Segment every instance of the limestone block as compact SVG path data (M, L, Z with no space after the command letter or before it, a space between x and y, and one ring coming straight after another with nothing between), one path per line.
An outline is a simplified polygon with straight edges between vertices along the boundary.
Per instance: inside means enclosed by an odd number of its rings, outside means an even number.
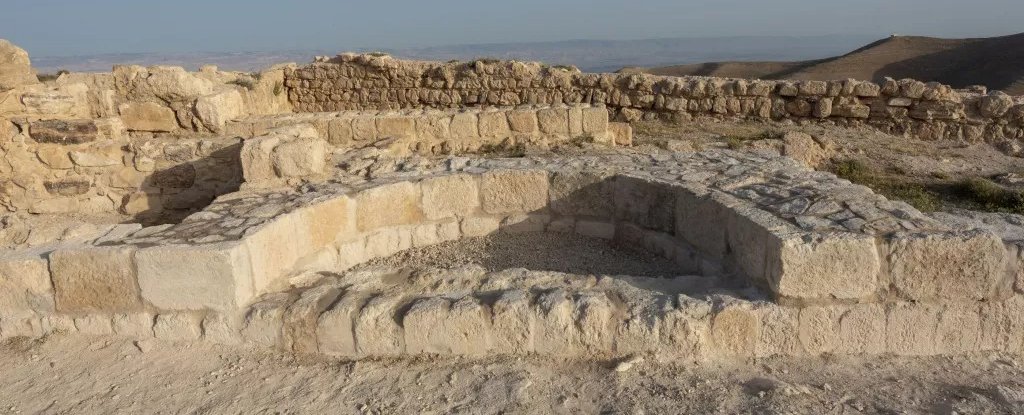
M418 183L404 182L398 182L364 190L356 196L357 222L359 231L368 231L388 226L415 224L422 220L424 215L421 206L421 190Z
M878 276L881 265L874 238L868 235L849 234L809 235L792 234L778 236L769 241L767 267L768 281L773 291L778 295L791 298L828 298L851 299L863 298L874 294L878 287Z
M478 119L476 113L467 112L455 114L452 118L450 124L450 130L451 138L456 139L467 139L476 138L481 136L478 126Z
M97 336L108 336L113 334L112 322L109 316L105 314L93 314L74 318L74 322L77 332L84 335Z
M801 308L799 316L800 323L799 330L799 339L803 349L811 355L817 355L833 352L839 344L840 324L840 318L846 310L843 306L835 305L831 306L813 306Z
M512 132L526 134L533 134L538 132L538 123L537 112L533 110L512 110L507 113L508 123Z
M633 130L629 123L615 122L610 122L608 126L608 132L614 145L621 146L632 146L633 142Z
M171 66L151 66L143 70L149 75L131 79L139 83L132 92L138 94L149 93L167 102L180 101L190 101L213 92L214 85L212 81L195 75L181 67ZM115 77L119 75L118 67L114 67Z
M37 79L35 71L32 69L28 53L24 50L18 47L6 40L0 38L0 91L12 89L20 86L38 84L39 80Z
M128 102L124 103L119 106L119 114L126 128L131 131L167 132L174 131L178 129L177 117L172 109L154 102L145 101L147 102Z
M575 106L570 106L568 109L569 135L571 137L580 137L584 135L583 128L583 112L581 107Z
M375 141L379 138L377 131L377 123L375 118L364 116L353 118L352 121L352 125L353 139L358 142L370 142Z
M66 148L60 145L46 145L38 147L36 151L37 158L52 169L71 169L74 165L69 156L69 154Z
M190 313L162 313L157 316L153 328L154 336L159 339L174 342L181 342L198 340L202 337L201 320L198 316Z
M208 95L200 97L195 101L195 114L207 129L215 133L224 133L226 123L242 116L246 114L245 103L241 94L238 90L231 89L221 91Z
M978 101L979 112L983 117L996 118L1005 115L1014 105L1014 101L1012 97L1005 93L1000 91L992 91Z
M552 356L570 356L579 354L578 343L579 333L575 323L575 304L564 289L557 289L540 295L535 306L534 345L537 354Z
M994 301L981 304L979 313L982 317L981 324L980 349L1002 351L1014 353L1020 353L1024 348L1024 337L1020 333L1024 332L1024 296L1015 295L1003 301Z
M678 306L665 311L660 330L661 351L670 355L688 358L699 358L708 354L712 347L709 340L711 303L680 294L677 299Z
M116 314L111 317L111 321L113 332L118 335L138 339L142 339L149 338L154 336L153 328L155 319L154 315L148 312L135 312L133 313L126 313Z
M282 142L281 137L275 136L263 136L244 141L240 155L240 159L244 178L247 183L255 183L275 179L277 176L271 156L275 148Z
M116 246L104 247L83 246L59 249L49 255L57 310L64 312L111 312L139 310L142 306L132 257L136 248L129 246Z
M459 174L425 179L421 183L423 213L427 219L434 220L467 216L476 211L480 205L480 198L476 180L472 175Z
M904 233L895 235L890 243L889 260L890 273L893 285L901 294L918 301L943 300L965 300L978 301L992 298L1005 269L1006 251L999 237L987 231L974 230L960 232L917 234Z
M317 225L314 221L317 217L330 214L323 212L312 212L317 208L306 208L278 216L254 232L250 230L242 241L251 264L247 272L251 277L251 290L256 293L265 292L268 288L280 283L280 279L293 269L299 261L321 250L323 246L314 246L312 238L318 238L320 242L326 242L329 238L330 230L324 229L324 233L310 231ZM327 224L338 224L332 221ZM286 240L290 243L282 244Z
M607 136L608 128L609 124L608 119L608 113L605 108L597 107L592 108L582 108L582 128L583 134L592 135L595 139L600 137L602 138Z
M498 231L501 224L501 218L476 216L463 218L460 223L460 226L463 236L469 238L474 237L485 236Z
M614 198L616 217L648 229L671 232L675 230L675 217L677 198L677 191L666 183L655 182L645 179L621 175L616 178Z
M202 329L204 340L215 344L230 345L236 345L241 343L240 328L241 324L232 312L224 313L211 312L206 315L202 322Z
M887 341L887 351L896 355L907 356L925 356L937 353L936 340L939 312L939 308L934 305L922 303L906 303L902 302L889 305L887 309L886 337Z
M410 353L428 353L479 356L486 354L490 346L490 315L476 299L466 296L449 304L447 300L436 300L427 299L415 304L403 318L403 325L406 331L407 346Z
M537 111L539 129L541 133L557 135L569 135L569 120L567 108L549 108Z
M242 338L248 343L267 348L283 348L283 321L287 308L294 299L287 293L274 293L263 297L256 303L249 307L241 332Z
M352 124L352 120L349 118L336 118L329 121L326 139L329 144L336 147L348 147L354 139Z
M745 358L754 356L756 345L760 337L760 321L757 314L753 309L750 304L737 301L731 301L717 306L712 320L711 331L711 340L718 353L724 356Z
M0 339L5 339L18 337L39 338L44 334L41 319L36 316L6 316L0 319Z
M492 349L495 353L504 354L514 354L521 355L534 351L534 332L535 316L531 309L531 297L528 291L524 290L503 291L492 307Z
M405 340L402 326L396 322L396 314L401 304L404 300L401 295L393 294L383 294L370 299L355 318L354 336L358 355L363 356L398 356L405 352Z
M35 312L40 313L50 313L54 311L54 294L46 255L49 251L43 248L29 250L8 252L0 255L0 316L12 316Z
M612 218L615 206L614 200L615 194L615 185L611 172L571 171L559 171L552 174L550 188L550 204L552 211L560 214L569 215L591 216L599 218Z
M799 339L800 319L800 309L785 307L774 304L767 304L755 308L761 322L760 336L755 347L755 356L760 357L783 356L791 356L800 355L803 350Z
M415 118L415 123L416 133L419 140L425 142L433 142L445 140L451 137L451 133L450 126L452 118L449 116L440 116L433 114Z
M356 216L355 201L346 196L337 196L327 200L302 208L294 212L299 218L299 224L298 235L308 238L310 250L318 250L329 245L339 238L356 232Z
M288 308L284 317L285 341L285 349L298 353L314 353L318 351L316 330L320 316L338 297L341 292L339 284L335 281L328 281L306 291Z
M365 241L362 237L355 240L338 244L338 262L337 266L339 270L344 270L363 262L369 258L366 253L366 248Z
M575 232L582 235L594 238L605 239L609 240L614 239L616 227L614 223L610 222L583 220L576 221Z
M284 142L275 147L272 154L272 161L274 170L277 176L282 178L301 177L320 174L324 172L328 153L327 144L324 140L317 138L299 138Z
M70 144L80 144L92 142L97 140L99 132L95 123L93 120L42 120L29 123L29 135L36 143L48 143L65 145Z
M731 207L738 205L735 199L723 194L715 192L709 192L700 188L688 188L678 191L674 204L674 220L674 233L676 237L685 241L693 246L713 260L720 260L724 257L727 250L727 226L729 218L732 216ZM668 195L658 196L658 193L647 192L645 204L650 209L657 209L659 197L667 200ZM635 206L631 210L638 213L642 211L638 202L631 202ZM658 217L665 216L662 212Z
M558 218L554 218L548 225L546 229L547 232L564 233L571 233L575 232L576 220L575 218L567 217L560 217Z
M858 304L849 308L839 319L839 333L837 341L836 352L848 355L876 355L886 352L886 311L880 304Z
M503 232L514 233L530 233L543 232L547 226L551 219L549 215L539 214L514 214L504 218L501 222L500 227Z
M70 151L69 156L75 165L85 167L104 167L120 165L122 155L119 146L102 146L84 149L81 151Z
M796 233L800 230L790 223L770 213L749 205L742 205L738 203L726 202L733 206L725 214L727 218L726 225L726 236L734 263L742 273L756 281L767 281L768 270L767 269L770 241L777 235Z
M41 324L43 333L48 334L70 334L75 332L78 330L75 326L73 317L67 315L55 314L51 314L41 317ZM2 336L2 329L0 329L0 336Z
M380 229L366 236L365 253L367 259L385 257L412 247L412 233L410 227L392 227Z
M402 318L407 352L411 354L438 354L445 355L452 354L453 343L457 340L451 338L444 326L450 307L450 301L442 297L429 297L416 300Z
M538 170L493 170L482 174L482 202L484 211L491 214L510 213L526 213L542 209L548 204L548 175L546 171Z
M589 355L598 355L612 353L614 346L614 331L613 326L616 312L615 306L604 292L587 291L580 294L575 300L575 313L576 325L579 330L579 345L580 351Z
M962 354L981 350L981 318L979 305L970 303L953 303L946 306L939 314L935 340L937 353L944 354Z
M367 294L356 291L347 291L336 304L321 314L318 320L317 331L318 349L321 353L333 356L340 356L353 357L357 355L355 340L353 336L355 318L368 300Z
M478 117L479 119L479 132L482 137L487 138L503 138L511 136L511 129L505 112L494 111L492 112L481 112Z
M405 117L385 116L376 119L377 127L377 133L379 138L411 138L416 137L415 120L410 117Z
M159 309L172 310L198 310L203 309L226 310L234 309L248 303L255 295L252 266L246 246L236 242L194 246L182 245L168 245L143 248L136 252L135 260L138 271L138 281L143 299Z

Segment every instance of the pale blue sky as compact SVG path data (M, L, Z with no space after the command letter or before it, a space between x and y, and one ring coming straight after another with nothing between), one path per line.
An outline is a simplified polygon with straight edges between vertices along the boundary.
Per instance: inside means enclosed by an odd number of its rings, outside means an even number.
M268 51L306 49L345 50L359 48L395 48L440 45L582 39L633 39L667 37L853 34L886 36L891 33L952 37L993 36L1024 31L1024 0L614 0L503 0L499 1L419 0L409 1L249 0L3 0L0 16L0 38L7 38L37 56L57 56L102 53L229 51Z

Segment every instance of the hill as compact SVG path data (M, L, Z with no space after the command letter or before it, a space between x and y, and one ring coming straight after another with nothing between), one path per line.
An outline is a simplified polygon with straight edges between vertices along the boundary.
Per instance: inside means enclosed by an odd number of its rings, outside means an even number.
M661 75L700 75L730 77L774 79L823 80L852 78L878 81L884 77L913 78L926 81L937 81L957 87L979 84L1017 95L1024 95L1024 33L1014 35L989 38L949 39L909 36L895 36L872 43L845 55L820 60L765 62L719 62L646 68L626 68L625 71L639 71Z

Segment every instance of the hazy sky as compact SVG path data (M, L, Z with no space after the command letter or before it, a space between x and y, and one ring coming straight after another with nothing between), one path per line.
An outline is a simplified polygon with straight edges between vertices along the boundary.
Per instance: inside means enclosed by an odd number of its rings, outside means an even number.
M130 52L260 51L311 49L395 48L438 45L580 39L624 39L750 35L870 34L881 37L893 33L953 37L994 36L1024 31L1024 0L573 0L425 0L403 1L371 0L356 1L302 0L0 0L0 38L7 38L37 56L59 56L83 54Z

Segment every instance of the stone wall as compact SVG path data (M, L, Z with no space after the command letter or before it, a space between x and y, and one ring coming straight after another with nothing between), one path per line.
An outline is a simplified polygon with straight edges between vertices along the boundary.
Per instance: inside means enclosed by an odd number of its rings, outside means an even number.
M449 158L411 172L399 170L371 179L356 177L284 189L226 195L179 224L136 229L96 239L3 254L0 265L0 337L35 336L58 331L249 344L301 352L360 358L430 353L464 355L537 353L558 356L619 356L645 352L704 359L786 355L957 354L985 350L1020 352L1024 346L1024 288L1018 251L987 231L954 231L902 203L889 201L865 189L777 155L711 151L667 157L618 155L564 159L531 158L476 160ZM498 232L572 232L643 248L676 262L684 279L741 276L762 287L767 296L720 291L702 298L651 286L651 281L629 276L554 276L514 270L489 274L454 269L433 272L444 284L381 286L381 275L336 275L356 264L407 249Z
M242 178L239 160L240 139L226 134L226 125L235 118L291 112L284 88L284 66L274 67L256 74L220 71L210 66L195 72L168 66L117 66L109 73L63 73L55 81L39 82L25 52L4 41L0 41L0 170L0 207L10 212L107 214L119 212L145 222L174 220L210 202L215 196L237 189Z
M285 80L289 99L298 112L416 108L451 108L465 106L512 106L524 104L550 105L583 103L607 106L615 120L632 121L644 118L686 119L693 116L740 117L767 120L829 122L842 125L867 124L895 134L907 134L928 140L942 138L994 142L1024 138L1024 98L982 90L955 90L945 85L909 80L888 80L881 84L853 80L825 81L775 81L693 77L671 77L636 74L604 74L582 73L572 68L511 61L480 60L466 63L446 63L397 60L387 56L343 54L333 59L322 58L310 65L286 69Z
M13 138L0 142L5 163L0 163L0 184L0 206L8 211L41 214L106 214L118 212L143 222L174 221L206 205L218 195L237 190L241 181L239 154L242 140L235 138L130 138L116 117L91 120L42 120L12 124L9 128L18 132Z

